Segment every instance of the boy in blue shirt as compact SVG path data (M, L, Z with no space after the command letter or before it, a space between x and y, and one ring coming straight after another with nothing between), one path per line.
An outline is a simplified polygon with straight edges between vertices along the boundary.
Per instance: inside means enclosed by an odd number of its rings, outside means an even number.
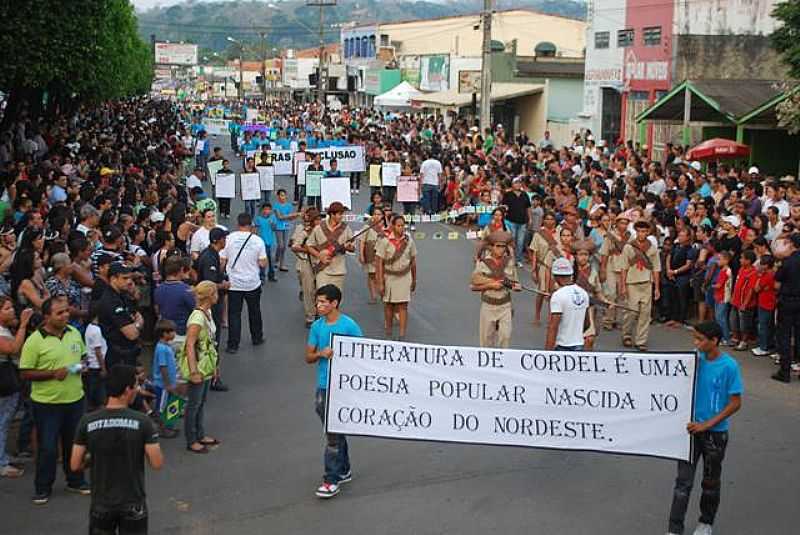
M272 205L268 202L264 202L261 207L261 214L256 217L254 222L259 230L259 235L264 242L268 261L268 280L271 282L277 282L273 266L272 255L272 250L275 246L276 240L275 230L277 229L279 223L275 215L272 211ZM263 281L264 275L264 268L261 268L261 278Z
M170 393L179 396L177 380L178 373L175 352L172 346L172 342L176 336L176 325L172 320L161 319L156 324L154 330L158 341L154 350L152 366L152 381L156 404L156 413L160 415L166 406ZM178 429L169 427L163 422L159 420L160 429L159 433L162 438L175 438L178 434Z
M687 429L693 438L693 458L691 463L679 461L669 521L668 535L682 535L684 531L684 522L699 456L703 457L702 492L700 503L701 515L693 535L712 535L712 527L720 501L721 477L722 464L728 439L728 418L740 410L743 387L741 373L737 361L728 354L720 351L719 344L723 336L721 327L715 322L711 321L694 326L694 344L699 353L695 390L695 404L693 421L687 424Z
M339 308L342 298L341 290L334 285L328 284L319 288L316 293L316 307L320 318L313 323L310 329L306 350L305 361L310 364L317 363L317 389L315 399L315 409L324 425L327 395L329 360L333 356L332 343L332 334L363 337L361 329L353 319L341 313ZM340 493L340 485L351 481L352 477L346 435L328 434L326 447L324 453L324 478L321 486L316 489L316 496L322 498L330 498Z

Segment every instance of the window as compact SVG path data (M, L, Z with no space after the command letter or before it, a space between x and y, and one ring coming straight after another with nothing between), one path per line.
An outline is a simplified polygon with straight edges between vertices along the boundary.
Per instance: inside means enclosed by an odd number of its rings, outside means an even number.
M365 57L363 58L369 57L368 54L368 38L369 37L363 36L360 41L360 57Z
M634 29L626 29L617 31L617 47L628 47L633 46L634 42Z
M389 34L381 34L380 37L380 46L382 47L386 47L390 46Z
M661 35L662 31L660 26L656 26L654 27L647 27L643 28L643 41L644 45L649 46L658 46L661 42Z
M375 57L376 55L376 39L375 35L371 35L369 38L369 43L368 56L371 57Z
M595 32L595 49L605 49L609 48L610 38L610 33L607 31L603 31L599 32Z

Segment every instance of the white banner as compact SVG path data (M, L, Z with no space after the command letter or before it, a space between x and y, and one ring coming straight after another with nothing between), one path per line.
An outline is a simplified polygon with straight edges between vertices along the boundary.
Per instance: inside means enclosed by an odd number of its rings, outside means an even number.
M357 145L348 146L333 147L318 149L308 149L306 152L313 154L320 153L323 161L328 161L333 158L336 158L338 162L338 170L344 173L357 172L363 172L366 170L363 146Z
M207 133L210 135L229 135L228 128L230 120L220 119L206 118L203 120L203 124L206 128Z
M593 451L652 456L680 460L690 460L691 442L686 426L693 414L696 355L692 353L569 352L441 346L371 339L335 336L330 367L326 421L326 432L392 438Z
M274 167L270 166L257 166L256 168L259 174L260 184L260 189L263 191L270 191L274 190Z

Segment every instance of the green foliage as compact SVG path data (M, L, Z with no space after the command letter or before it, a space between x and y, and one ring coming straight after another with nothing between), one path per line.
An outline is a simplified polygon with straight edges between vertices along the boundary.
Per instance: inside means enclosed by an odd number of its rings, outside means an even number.
M152 77L152 56L150 46L139 37L136 16L128 0L83 0L74 2L61 0L26 0L22 2L0 2L0 50L4 51L0 59L0 90L11 93L18 91L43 90L62 99L94 100L126 96L148 91Z
M770 36L772 45L782 56L783 60L789 68L789 74L792 78L800 79L800 3L796 0L789 0L777 4L771 15L783 23ZM786 128L792 134L800 133L800 90L796 81L787 81L782 88L786 91L794 91L791 96L776 106L780 126Z

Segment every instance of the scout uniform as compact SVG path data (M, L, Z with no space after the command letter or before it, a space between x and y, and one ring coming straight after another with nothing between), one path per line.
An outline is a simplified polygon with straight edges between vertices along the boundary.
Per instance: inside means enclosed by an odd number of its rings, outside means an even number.
M301 290L306 324L314 320L316 313L315 299L316 289L315 278L311 261L312 257L306 252L295 252L297 260L296 263L297 274ZM290 243L300 245L304 249L310 236L310 231L306 230L305 225L296 225Z
M486 290L481 292L481 304L479 326L480 347L508 348L511 340L513 311L511 292L510 288L504 287L498 290ZM501 259L497 260L492 256L488 256L479 260L472 274L471 280L472 284L482 284L488 280L503 280L518 281L513 254L506 253ZM507 232L501 231L492 233L488 238L489 243L512 243L512 235Z
M388 234L385 238L378 241L375 253L377 261L383 262L383 281L384 291L383 300L385 304L408 303L411 297L412 276L411 271L412 264L417 254L416 245L407 232L403 237L398 240L392 234Z
M590 260L585 267L575 265L575 283L586 291L590 297L596 297L603 298L602 285L600 282L597 270L593 265L590 258ZM589 319L589 325L583 334L585 338L598 336L595 321L595 306L590 304L587 312ZM596 245L590 240L581 240L575 244L574 249L576 253L585 250L591 255Z
M605 281L603 290L605 294L611 302L616 302L618 297L621 272L624 268L622 254L625 244L631 240L632 234L627 230L622 236L617 233L614 227L607 232L599 252L600 257L607 257L605 269ZM608 307L605 311L603 319L603 325L606 330L611 330L616 322L617 313L615 307ZM617 216L616 221L624 220L629 222L628 218L622 214Z
M654 277L658 277L661 270L660 260L657 248L648 238L642 245L637 241L630 242L625 245L621 256L626 279L627 305L638 312L626 311L624 315L623 332L623 345L630 347L632 343L640 350L646 349L651 315L653 283Z
M370 275L374 275L376 271L375 261L377 244L381 241L384 236L383 232L376 231L374 228L371 228L364 233L364 265L366 272Z
M344 282L347 271L344 253L335 253L337 245L344 246L353 236L352 230L343 222L335 228L330 228L330 217L314 228L309 237L307 244L320 251L327 249L331 256L331 262L326 266L319 264L316 276L316 287L320 288L327 284L334 284L344 293Z
M552 261L548 264L546 261L549 253L560 254L559 243L556 237L555 231L551 231L544 227L534 234L529 247L536 259L539 279L539 291L547 291L546 282L549 277Z

